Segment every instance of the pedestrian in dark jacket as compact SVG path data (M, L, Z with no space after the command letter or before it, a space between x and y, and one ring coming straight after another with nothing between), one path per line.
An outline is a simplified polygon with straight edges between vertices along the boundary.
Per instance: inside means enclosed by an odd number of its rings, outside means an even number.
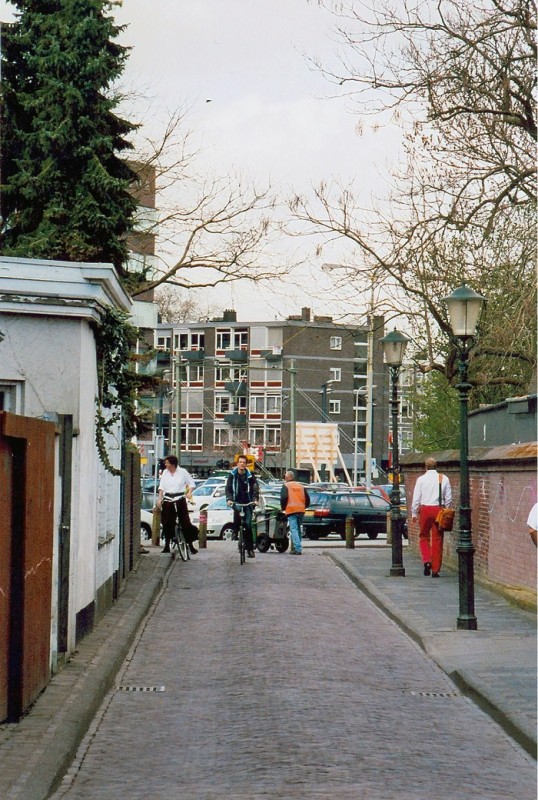
M232 507L237 504L259 503L259 486L256 477L247 467L247 460L245 456L239 456L236 468L233 469L227 479L225 492L228 505ZM253 505L249 505L244 508L245 516L244 520L245 532L245 545L249 559L255 557L253 541L252 525ZM234 507L234 530L237 535L240 524L240 511Z

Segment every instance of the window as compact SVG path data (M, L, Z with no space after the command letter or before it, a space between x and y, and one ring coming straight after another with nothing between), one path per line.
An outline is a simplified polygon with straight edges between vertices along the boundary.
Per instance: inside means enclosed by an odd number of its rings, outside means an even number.
M412 419L413 417L413 413L412 406L410 403L406 402L402 402L401 409L401 417L403 418Z
M191 423L181 424L181 449L188 450L201 450L203 442L202 429L202 423ZM175 434L175 426L173 432L173 449L177 449Z
M171 336L158 336L156 342L156 348L159 350L169 350L171 345Z
M215 428L214 433L214 441L215 447L228 447L231 443L231 432L229 428Z
M205 334L202 332L187 332L179 334L177 338L178 346L180 350L197 350L204 349Z
M231 399L229 395L215 395L215 414L226 414L230 413L231 409Z
M237 382L239 383L247 381L247 371L244 367L232 366L229 364L220 364L215 367L215 381L220 383L227 382Z
M231 333L230 329L222 330L217 329L216 334L216 350L227 350L231 348Z
M186 432L186 441L187 449L198 449L202 447L202 426L200 425L187 424L185 434Z
M342 348L342 337L338 336L334 336L330 337L330 349L333 350L341 350Z
M187 384L192 383L203 383L204 377L204 370L203 366L199 365L186 365L185 370L185 379Z
M341 401L339 400L330 400L329 405L329 413L332 414L340 414L341 412Z
M240 329L236 330L226 329L216 329L216 350L218 351L234 349L245 349L248 345L248 329Z
M330 368L330 376L331 374L330 380L334 382L341 382L342 372L341 368Z
M251 414L258 414L266 416L268 414L279 414L281 410L281 399L280 395L252 395L250 399L250 410Z
M265 426L261 425L256 427L251 428L249 440L252 446L259 446L274 450L280 448L280 428Z
M248 345L248 330L244 329L245 330L238 330L234 331L233 336L233 349L245 349Z
M236 397L235 402L235 409L236 413L246 413L247 407L247 400L246 396L239 396L241 397Z
M7 411L14 413L23 414L23 383L0 383L0 411Z

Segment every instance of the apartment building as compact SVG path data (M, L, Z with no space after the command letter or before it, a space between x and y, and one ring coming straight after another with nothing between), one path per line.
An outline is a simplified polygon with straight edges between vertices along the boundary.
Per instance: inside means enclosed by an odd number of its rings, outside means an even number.
M205 322L182 324L159 324L155 330L156 368L165 372L169 382L164 391L153 400L157 428L164 436L166 452L176 452L180 435L182 465L203 476L212 469L229 464L237 452L247 451L255 455L261 469L280 476L289 464L292 425L301 422L337 423L340 450L346 467L351 470L356 462L363 470L367 436L365 387L367 378L368 328L335 323L330 317L313 316L309 308L303 308L301 314L281 321L261 322L240 322L234 310L225 311L220 319ZM387 451L388 433L388 404L382 350L379 340L384 336L382 317L372 320L372 378L375 385L372 433L372 454L379 464ZM292 370L295 376L295 408L291 407ZM342 464L334 464L337 474L344 474Z

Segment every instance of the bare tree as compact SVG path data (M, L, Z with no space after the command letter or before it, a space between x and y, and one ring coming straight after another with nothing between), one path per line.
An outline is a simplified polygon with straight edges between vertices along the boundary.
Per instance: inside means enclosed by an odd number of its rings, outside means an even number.
M339 22L338 31L343 48L340 71L323 69L326 75L349 93L358 105L361 114L394 112L396 119L413 119L414 159L424 156L431 166L429 180L422 185L429 191L430 215L458 229L470 225L480 226L488 234L498 213L505 208L536 201L536 15L533 0L480 0L474 3L460 3L455 0L442 0L434 4L428 2L367 5L363 2L320 0L320 4L332 8Z
M456 376L456 351L442 298L464 281L489 298L478 347L473 353L472 376L475 403L491 398L500 386L507 394L525 391L536 362L535 209L535 24L531 2L520 0L505 5L497 0L459 5L449 0L437 3L399 4L396 11L386 4L370 10L361 2L327 2L320 3L333 8L339 19L339 31L344 47L341 73L323 71L354 98L359 111L407 121L405 167L394 176L394 188L389 202L377 208L360 208L349 186L323 184L308 195L295 195L289 207L308 233L344 238L354 247L349 263L357 265L342 273L342 280L360 287L374 269L382 278L384 288L381 312L408 317L423 370L439 370L451 381Z
M195 290L184 290L178 287L167 285L159 286L155 295L155 301L158 305L162 323L173 323L194 322L211 319L222 313L222 309L204 304Z
M159 264L157 269L146 267L131 290L133 297L166 284L185 289L209 287L244 279L259 281L287 272L290 266L275 258L271 251L271 243L279 234L276 216L277 203L269 187L260 189L238 176L208 177L206 173L197 171L198 154L191 146L192 136L184 127L184 113L178 112L171 117L160 140L147 139L138 147L137 162L145 167L139 173L154 177L157 190L158 221L144 223L144 229L157 235ZM137 190L143 194L144 186Z

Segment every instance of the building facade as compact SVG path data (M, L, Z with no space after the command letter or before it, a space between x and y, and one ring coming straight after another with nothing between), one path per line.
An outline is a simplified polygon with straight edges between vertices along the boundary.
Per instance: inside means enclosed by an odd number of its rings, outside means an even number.
M156 361L151 367L164 375L163 390L152 400L157 435L162 433L165 452L176 452L179 437L182 465L201 476L218 467L228 467L237 452L249 452L255 455L261 471L280 477L289 465L293 429L297 422L337 423L342 462L333 466L341 478L356 465L364 474L364 454L367 439L365 390L368 370L368 328L338 324L329 317L313 316L307 307L300 314L281 321L261 322L239 322L235 310L225 311L221 319L208 322L158 325L155 334ZM372 320L372 375L375 407L372 422L372 454L379 465L387 451L388 405L381 339L384 334L382 317ZM148 475L154 463L155 441L139 444Z

